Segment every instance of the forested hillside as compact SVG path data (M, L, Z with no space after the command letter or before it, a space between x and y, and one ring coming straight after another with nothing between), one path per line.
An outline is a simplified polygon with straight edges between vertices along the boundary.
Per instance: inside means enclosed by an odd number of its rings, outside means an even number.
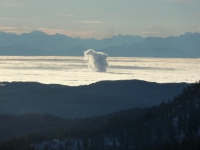
M0 149L11 149L15 146L15 149L45 149L51 148L56 149L68 149L75 150L73 149L88 150L115 150L152 149L199 149L200 137L200 82L191 85L184 89L181 94L176 96L167 102L163 102L159 105L145 108L137 108L121 111L114 113L89 118L69 120L60 127L53 128L49 130L43 130L32 133L27 136L17 138L13 138L5 141L0 144Z
M122 110L138 107L143 107L156 105L171 98L175 95L181 92L188 84L186 83L168 83L162 84L158 83L135 80L126 80L122 81L103 81L89 85L74 87L59 85L52 84L48 85L39 83L29 82L2 82L0 88L0 114L10 114L23 115L28 113L32 113L43 114L48 113L59 117L66 118L82 118L94 116L111 113Z

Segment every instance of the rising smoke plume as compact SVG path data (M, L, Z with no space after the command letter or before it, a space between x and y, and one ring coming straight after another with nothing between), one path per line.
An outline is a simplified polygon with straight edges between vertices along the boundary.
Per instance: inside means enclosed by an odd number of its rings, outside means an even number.
M88 60L88 67L96 71L101 72L106 72L106 71L109 66L107 60L108 55L104 53L100 52L97 52L92 49L90 49L86 51L85 50L84 55L86 60Z

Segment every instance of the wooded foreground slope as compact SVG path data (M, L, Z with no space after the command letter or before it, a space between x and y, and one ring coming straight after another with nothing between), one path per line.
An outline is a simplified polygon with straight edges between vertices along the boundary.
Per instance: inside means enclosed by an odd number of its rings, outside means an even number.
M99 150L97 149L106 150L116 150L151 149L199 149L200 135L200 82L191 85L184 89L183 91L168 102L163 102L159 105L150 107L129 109L110 114L107 114L99 116L82 119L65 120L61 127L57 127L50 129L41 130L24 137L7 140L0 144L0 148L7 149L12 146L16 149L30 149L35 147L37 149L40 144L45 141L50 141L53 139L58 139L61 141L67 138L68 144L62 145L62 141L57 143L60 149L74 149ZM41 116L39 115L35 115L36 118ZM50 143L49 148L52 146ZM26 143L24 144L19 144L20 143Z

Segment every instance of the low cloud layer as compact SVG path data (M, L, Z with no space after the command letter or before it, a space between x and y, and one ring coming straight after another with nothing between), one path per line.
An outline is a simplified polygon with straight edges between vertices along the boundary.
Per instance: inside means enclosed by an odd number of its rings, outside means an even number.
M108 55L104 53L100 52L97 52L92 49L90 49L86 51L85 50L84 55L86 60L88 60L88 67L98 72L106 72L106 71L109 66L107 60Z

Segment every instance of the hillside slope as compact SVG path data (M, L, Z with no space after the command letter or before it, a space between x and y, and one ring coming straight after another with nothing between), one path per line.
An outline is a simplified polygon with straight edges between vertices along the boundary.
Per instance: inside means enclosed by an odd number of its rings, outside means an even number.
M66 86L60 85L48 85L37 83L25 82L1 83L5 86L0 86L0 114L12 114L21 115L29 113L36 113L40 114L47 113L55 115L60 117L67 118L78 118L89 117L104 114L115 112L121 110L139 107L152 106L161 103L162 101L166 101L181 92L183 88L188 85L185 83L171 83L161 84L150 82L141 81L135 80L129 80L125 81L104 81L85 86L73 87Z
M191 85L184 89L183 91L168 102L163 102L159 105L146 108L137 108L120 111L115 113L82 119L69 120L60 127L53 128L46 132L46 130L32 134L27 137L14 138L1 143L0 144L0 148L6 148L14 146L17 149L32 149L34 148L39 150L44 148L65 149L94 150L130 150L153 149L155 150L160 149L164 150L173 149L189 149L198 150L200 147L200 95L200 82Z

